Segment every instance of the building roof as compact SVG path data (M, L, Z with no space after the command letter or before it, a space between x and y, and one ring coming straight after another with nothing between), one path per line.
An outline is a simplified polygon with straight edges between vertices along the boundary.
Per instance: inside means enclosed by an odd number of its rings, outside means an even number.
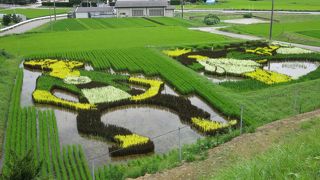
M78 13L82 13L97 12L113 12L113 7L80 7L76 8L75 12Z
M159 0L152 0L146 1L140 0L136 1L122 0L124 1L118 0L115 5L116 8L126 8L143 7L166 7L168 6L168 2L167 1Z

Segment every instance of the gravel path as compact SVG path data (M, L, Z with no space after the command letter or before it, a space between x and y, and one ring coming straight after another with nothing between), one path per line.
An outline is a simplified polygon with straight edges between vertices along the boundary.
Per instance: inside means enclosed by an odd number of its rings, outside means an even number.
M276 144L285 140L283 137L287 136L301 128L301 123L312 119L316 117L320 117L320 110L315 111L298 115L290 118L273 122L265 125L256 129L255 133L241 135L228 142L210 150L209 151L209 157L203 161L189 163L185 163L181 166L152 175L148 174L142 177L136 178L139 180L147 180L170 179L188 180L205 179L210 179L220 170L244 159L249 159L256 155L260 154L266 151Z
M238 33L227 32L219 30L219 29L228 27L227 26L223 26L221 27L206 27L188 28L191 30L197 30L205 32L207 32L215 34L227 36L233 38L248 40L263 40L264 38L251 35L237 34ZM305 45L301 44L292 43L280 41L275 41L273 42L278 42L284 44L291 45L293 46L302 48L318 52L320 52L320 47L314 46Z
M0 33L0 36L2 36L14 34L19 34L24 33L42 25L46 23L50 22L50 18L46 18L48 19L44 19L32 21L21 25L8 30ZM64 19L67 17L57 17L57 20ZM52 21L54 21L54 17L52 17Z

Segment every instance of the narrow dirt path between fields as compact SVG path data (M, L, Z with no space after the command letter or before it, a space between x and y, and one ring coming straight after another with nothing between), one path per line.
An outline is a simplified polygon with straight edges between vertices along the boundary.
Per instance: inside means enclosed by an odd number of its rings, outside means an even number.
M236 162L243 159L248 159L256 155L264 152L270 148L275 144L281 142L285 136L299 129L302 122L310 120L316 117L320 117L320 109L315 111L303 114L298 115L287 119L280 120L267 124L256 129L256 132L239 136L228 142L208 151L209 155L207 160L190 163L185 163L181 166L152 175L148 174L144 176L136 179L142 180L161 179L184 179L182 180L191 179L207 179L223 168L227 167Z
M264 38L256 36L250 35L233 33L220 30L221 29L228 27L226 26L222 26L220 27L204 27L188 28L191 30L196 30L211 33L226 36L233 38L239 39L250 40L264 40ZM279 41L273 41L276 42L302 48L307 49L313 51L320 52L320 47L294 43Z

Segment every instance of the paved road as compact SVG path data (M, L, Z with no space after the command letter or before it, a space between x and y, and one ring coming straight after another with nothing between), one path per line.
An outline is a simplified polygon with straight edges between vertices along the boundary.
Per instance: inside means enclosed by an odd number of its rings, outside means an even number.
M196 12L213 13L247 13L270 13L270 11L266 11L264 10L260 11L254 10L227 10L209 9L184 9L184 12L188 12L188 13L192 12L196 13ZM316 15L320 15L320 12L314 11L275 11L275 13L282 14L305 14ZM175 10L175 12L181 12L181 10Z
M40 26L46 23L50 22L50 19L43 19L34 21L18 26L14 28L0 33L0 36L15 34L19 34L24 33L31 30L32 29ZM57 20L64 19L67 17L57 17ZM52 22L54 20L53 16L52 18Z
M224 26L222 27L207 27L189 28L189 29L193 30L197 30L205 32L209 32L210 33L222 35L234 38L248 40L263 40L264 38L259 37L250 35L246 35L234 33L222 31L220 30L219 29L227 27L228 26ZM305 45L301 44L292 43L279 41L274 41L277 42L294 46L318 52L320 52L320 47L314 46Z

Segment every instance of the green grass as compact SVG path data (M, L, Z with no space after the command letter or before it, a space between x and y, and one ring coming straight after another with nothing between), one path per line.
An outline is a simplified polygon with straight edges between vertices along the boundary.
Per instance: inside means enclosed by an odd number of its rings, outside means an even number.
M36 32L55 31L66 31L85 30L108 29L126 28L143 27L147 27L170 26L190 26L194 25L191 22L177 18L159 17L149 18L150 20L142 18L113 18L79 19L66 19L57 21L52 24L48 23L40 27L32 30Z
M245 161L241 160L227 169L223 170L211 178L214 179L319 179L319 154L320 142L318 138L320 134L319 126L320 127L319 118L318 118L310 122L304 123L299 131L291 134L283 138L285 143L281 143L275 146L265 153L258 155L250 160Z
M122 28L118 29L96 30L85 31L63 32L28 34L3 37L0 38L0 47L5 49L12 53L25 55L38 53L63 52L81 50L115 49L119 49L137 47L141 47L172 46L186 44L194 44L216 43L229 41L230 39L222 36L210 34L203 32L189 30L183 27L171 26L165 26L163 27L139 28Z
M197 5L185 5L186 10L187 9L236 9L255 10L270 10L271 6L271 0L260 0L256 1L248 0L222 0L217 3L212 5L203 4ZM275 0L275 9L278 10L302 10L315 11L319 11L320 9L320 2L317 0L300 1L298 0ZM178 10L181 6L175 6Z
M3 14L14 14L14 13L18 14L22 14L26 16L28 20L29 19L36 18L36 17L49 16L51 13L52 15L54 14L53 9L2 9L4 10L0 10L0 13ZM57 8L56 11L57 14L62 14L67 13L71 10L67 8Z
M299 32L297 33L301 34L315 38L320 39L320 30L312 30L308 31L304 31Z
M319 35L320 26L319 15L278 15L274 18L281 22L274 23L273 34L273 39L284 41L309 45L320 46L320 42ZM238 33L246 34L250 34L267 38L269 35L269 24L253 24L251 25L233 25L232 27L226 28L226 30ZM307 34L303 33L299 33L302 31L311 31Z

